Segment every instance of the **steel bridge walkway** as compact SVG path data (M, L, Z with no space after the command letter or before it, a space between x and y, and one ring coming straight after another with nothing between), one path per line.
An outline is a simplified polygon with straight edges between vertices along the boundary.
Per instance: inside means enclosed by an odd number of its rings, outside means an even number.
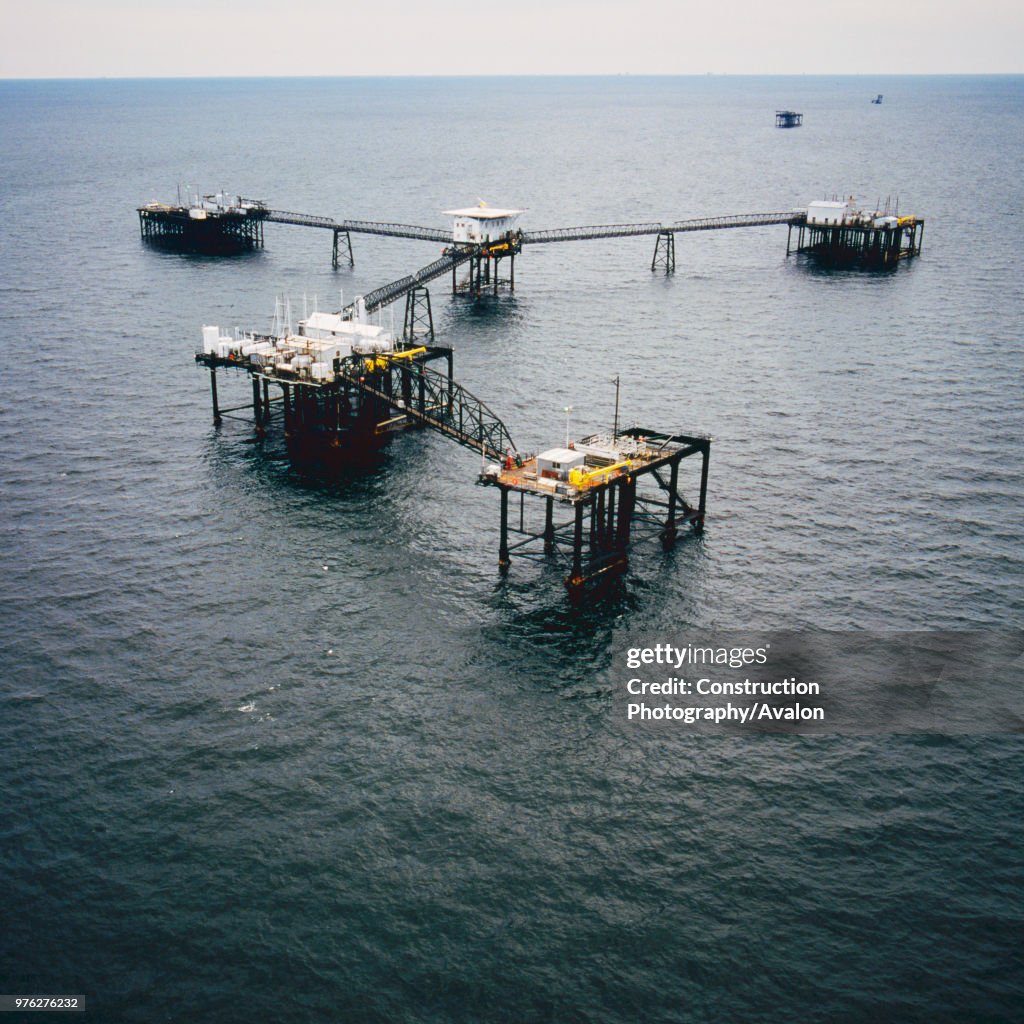
M386 402L413 422L436 430L467 448L498 462L518 452L505 425L484 403L447 375L433 370L421 364L385 357L388 372L398 374L398 381L391 380L390 393L376 385L377 375L367 372L364 357L351 357L340 362L340 375L351 385L365 393Z
M532 244L660 234L786 224L804 215L804 211L741 214L683 220L667 223L652 222L624 224L589 225L525 232L520 236L523 244ZM452 240L450 230L394 223L347 220L337 222L331 218L284 211L271 210L264 219L273 222L348 232L417 239L449 244Z
M480 245L451 245L451 231L394 223L344 220L336 221L331 218L271 209L265 219L274 222L325 229L338 233L350 232L425 240L449 245L443 256L416 272L379 287L361 297L365 314L372 313L396 301L481 254L487 247ZM656 235L668 245L676 233L795 223L803 214L799 211L730 215L677 221L669 224L650 222L644 223L579 226L522 233L519 240L524 244L533 244L634 236ZM357 303L352 303L341 314L350 319L358 315ZM674 255L666 257L674 270Z
M398 300L417 288L421 287L456 268L476 256L480 250L480 246L470 246L463 248L453 249L438 259L410 275L403 277L371 291L361 297L367 314L371 313ZM342 312L343 317L351 318L357 315L356 303L347 305Z
M452 231L397 223L350 220L336 221L332 218L278 210L270 210L264 220L280 223L317 228L333 231L417 239L443 243L450 243L452 239Z
M650 235L792 223L798 212L746 214L678 221L668 226L652 223L646 224L585 226L522 234L521 240L523 244L644 235ZM413 274L394 281L366 294L363 299L368 314L396 301L415 289L451 271L480 253L486 247L473 245L451 249L442 257ZM354 305L345 311L354 316Z
M742 214L682 220L666 224L660 223L649 223L594 225L524 232L521 238L522 244L534 244L555 242L676 233L781 224L788 224L801 215L800 211Z

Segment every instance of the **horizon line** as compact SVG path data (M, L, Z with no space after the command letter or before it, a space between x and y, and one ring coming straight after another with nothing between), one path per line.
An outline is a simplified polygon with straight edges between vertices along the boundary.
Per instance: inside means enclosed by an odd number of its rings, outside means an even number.
M512 78L531 79L552 78L571 79L594 78L704 78L721 77L744 78L886 78L890 79L939 78L1024 77L1024 71L945 71L923 72L706 72L536 72L470 73L351 74L347 75L272 74L258 75L214 74L160 75L104 75L0 76L1 82L182 81L350 80L461 79L493 79Z

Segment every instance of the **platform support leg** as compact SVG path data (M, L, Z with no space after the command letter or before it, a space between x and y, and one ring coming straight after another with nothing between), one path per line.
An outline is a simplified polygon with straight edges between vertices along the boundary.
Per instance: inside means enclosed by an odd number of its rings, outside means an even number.
M401 384L401 390L402 398L405 408L412 408L412 388L411 367L404 365L400 366Z
M252 377L253 403L253 409L255 424L255 431L258 437L262 437L266 434L263 425L262 404L260 389L260 382L258 377Z
M337 270L343 257L347 262L350 268L354 267L354 258L350 234L349 232L339 229L335 229L333 233L333 242L332 265ZM344 234L344 244L339 246L339 237Z
M657 235L656 245L651 265L652 272L663 268L666 274L674 272L676 268L675 259L675 237L673 231L662 231Z
M702 459L701 478L698 511L698 517L694 519L693 524L696 533L703 533L705 517L710 455L710 443L705 442L702 452Z
M620 494L618 506L618 512L619 518L617 526L616 547L621 551L625 551L630 541L631 521L635 504L636 483L631 477L627 477L620 485Z
M575 515L573 541L572 568L571 574L565 581L570 602L575 605L582 601L585 593L585 579L583 575L582 560L583 530L584 503L577 503L575 507Z
M582 570L583 519L584 515L584 503L580 502L575 505L575 513L572 560L572 569L570 577L566 581L571 600L582 594L584 582Z
M429 289L424 286L417 286L407 293L403 329L403 341L410 345L414 345L418 342L433 344L435 337Z
M213 418L214 425L218 426L222 424L222 419L219 409L216 374L216 368L211 365L210 370L211 394Z
M607 514L604 526L604 531L602 544L606 549L610 549L614 547L615 539L615 533L614 529L616 518L617 506L616 497L617 487L613 485L608 491L607 502Z
M500 515L499 571L503 574L507 573L510 563L508 543L508 487L500 487L501 494Z
M665 551L670 550L675 543L677 532L675 521L679 458L672 460L670 474L670 482L668 490L668 513L665 526L661 533L662 546Z
M554 549L554 536L553 511L554 499L550 496L546 497L545 524L543 537L544 543L544 552L547 556L552 553Z

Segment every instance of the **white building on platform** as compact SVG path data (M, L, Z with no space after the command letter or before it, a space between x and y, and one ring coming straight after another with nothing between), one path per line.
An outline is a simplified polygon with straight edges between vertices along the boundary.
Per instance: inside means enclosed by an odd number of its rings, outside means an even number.
M519 216L526 211L522 209L503 209L491 207L481 201L478 206L464 209L443 211L448 215L453 217L453 242L483 244L500 241L512 232Z

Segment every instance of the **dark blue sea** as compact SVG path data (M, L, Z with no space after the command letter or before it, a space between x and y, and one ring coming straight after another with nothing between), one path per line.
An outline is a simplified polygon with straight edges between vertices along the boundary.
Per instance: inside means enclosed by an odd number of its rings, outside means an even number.
M1018 630L1023 622L1024 78L573 78L0 82L0 598L0 994L84 994L89 1022L623 1022L1007 1022L1024 1020L1024 718L1007 718L1006 730L774 736L624 728L618 698L626 650L640 637L688 643L724 629L760 642L777 630L859 633ZM301 475L244 423L211 424L208 376L193 362L202 324L268 329L276 296L328 310L437 258L436 243L353 235L355 268L331 269L329 232L268 224L265 249L234 259L176 254L142 244L135 207L175 199L178 183L262 198L278 210L446 227L443 210L477 202L526 208L524 230L794 209L835 194L925 217L922 256L882 275L822 269L787 253L784 225L678 236L676 274L651 274L652 237L527 247L516 263L516 293L478 304L431 286L438 340L455 348L455 376L502 417L522 449L563 442L569 405L573 435L611 428L617 375L623 424L714 436L705 534L635 552L626 578L578 610L568 605L558 568L515 559L507 579L498 575L498 494L475 484L480 459L430 431L401 435L372 469L333 482ZM802 111L803 128L775 129L778 108ZM246 400L246 381L223 378L221 400Z

